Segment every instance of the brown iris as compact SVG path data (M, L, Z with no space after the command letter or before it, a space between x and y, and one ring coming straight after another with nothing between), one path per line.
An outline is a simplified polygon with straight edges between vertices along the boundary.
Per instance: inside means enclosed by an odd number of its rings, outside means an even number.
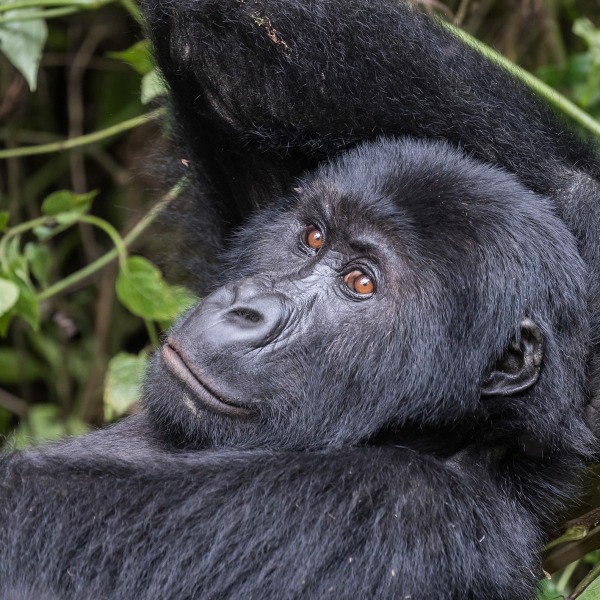
M355 270L344 276L344 281L347 287L356 294L367 296L373 293L375 289L375 285L370 276L359 270Z
M315 225L309 225L304 232L304 241L308 247L316 251L317 251L323 246L324 240L324 236L321 230L319 230Z

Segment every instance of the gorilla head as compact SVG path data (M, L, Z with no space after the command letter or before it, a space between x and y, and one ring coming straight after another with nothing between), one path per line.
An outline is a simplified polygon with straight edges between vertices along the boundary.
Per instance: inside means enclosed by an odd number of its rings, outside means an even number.
M260 446L302 448L368 443L391 429L399 442L415 423L436 432L455 428L483 439L517 439L544 449L585 444L588 437L581 418L586 343L584 270L573 240L545 198L525 190L512 175L469 158L441 142L380 139L361 146L303 178L288 196L258 213L238 232L229 251L229 267L220 286L176 324L153 364L146 393L146 405L158 429L182 446Z

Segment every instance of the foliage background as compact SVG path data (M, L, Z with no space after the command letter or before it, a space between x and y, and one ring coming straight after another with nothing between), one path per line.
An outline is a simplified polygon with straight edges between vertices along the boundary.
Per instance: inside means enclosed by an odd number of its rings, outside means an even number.
M158 237L151 208L170 199L157 177L156 158L162 143L154 103L162 92L143 33L135 0L0 0L0 335L0 434L11 448L72 433L78 433L136 411L139 385L147 355L173 317L193 300L180 288L167 286L160 273L144 256L165 267L169 241ZM600 131L600 0L418 0L423 9L437 13L482 40L560 91L594 119ZM572 592L575 582L598 561L594 556L573 563L545 585L545 599Z

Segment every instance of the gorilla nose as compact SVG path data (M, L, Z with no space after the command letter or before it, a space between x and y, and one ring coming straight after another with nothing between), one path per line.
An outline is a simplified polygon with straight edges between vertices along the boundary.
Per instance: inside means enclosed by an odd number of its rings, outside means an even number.
M229 329L229 335L241 338L254 338L267 342L277 333L285 319L285 310L284 305L280 298L272 292L262 292L258 289L248 288L244 285L238 288L233 304L223 312L223 327Z
M289 314L284 298L265 284L249 279L244 279L215 291L201 305L198 312L194 311L186 325L192 326L184 335L196 338L196 342L201 341L205 347L209 345L215 350L222 351L232 347L255 347L264 346L276 338L286 323Z

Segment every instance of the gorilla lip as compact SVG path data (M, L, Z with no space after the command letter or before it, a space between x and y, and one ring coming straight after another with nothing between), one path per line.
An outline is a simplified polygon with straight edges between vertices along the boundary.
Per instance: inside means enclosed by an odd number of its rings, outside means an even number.
M179 350L170 338L163 347L161 351L161 357L166 367L194 393L194 397L210 410L214 412L231 416L249 416L251 412L247 409L224 400L224 399L209 388L188 365L185 360L184 355Z

